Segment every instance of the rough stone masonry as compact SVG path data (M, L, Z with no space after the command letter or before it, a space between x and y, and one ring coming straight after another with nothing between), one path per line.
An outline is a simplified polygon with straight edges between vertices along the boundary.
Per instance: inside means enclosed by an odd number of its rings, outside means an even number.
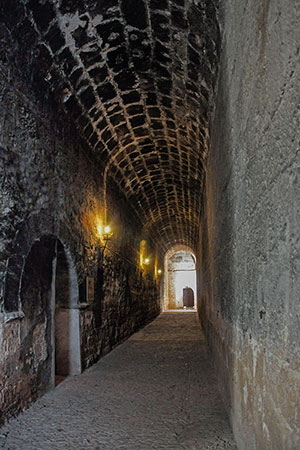
M298 0L248 0L105 0L15 0L0 3L0 350L0 397L1 423L17 413L55 385L55 376L60 376L59 355L68 354L69 374L82 371L158 314L162 304L163 277L159 277L158 268L163 268L166 254L176 248L187 248L196 257L198 312L214 357L221 390L240 450L299 449L299 403L300 270L299 263L299 78L300 6ZM114 233L105 239L104 229L109 225Z

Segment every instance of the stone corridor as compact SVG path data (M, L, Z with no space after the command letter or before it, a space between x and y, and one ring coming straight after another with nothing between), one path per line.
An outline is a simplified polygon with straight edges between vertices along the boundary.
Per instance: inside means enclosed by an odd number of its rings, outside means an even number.
M300 1L296 0L0 0L0 447L8 450L103 449L177 449L300 450L300 96ZM67 377L55 390L55 379ZM182 312L186 306L198 312Z
M232 434L219 393L212 365L196 314L192 312L180 313L162 313L156 320L134 335L92 367L79 376L69 377L56 388L41 398L28 410L1 429L0 440L0 448L9 450L104 449L126 449L130 450L165 449L219 449L236 449Z

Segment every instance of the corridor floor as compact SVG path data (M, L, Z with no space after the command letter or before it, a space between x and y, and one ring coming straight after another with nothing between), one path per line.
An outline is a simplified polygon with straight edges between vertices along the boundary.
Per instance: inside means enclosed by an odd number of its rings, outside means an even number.
M14 450L96 449L101 450L125 449L131 450L166 449L236 449L234 441L218 391L214 374L197 318L197 313L174 312L161 314L158 318L79 376L69 377L56 388L37 401L33 406L0 430L0 448Z

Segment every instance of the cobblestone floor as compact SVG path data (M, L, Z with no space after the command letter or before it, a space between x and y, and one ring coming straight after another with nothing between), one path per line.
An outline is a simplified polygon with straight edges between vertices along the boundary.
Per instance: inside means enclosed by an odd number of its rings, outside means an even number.
M14 450L96 449L101 450L125 449L130 450L165 449L236 449L234 441L218 391L214 374L197 318L196 313L162 313L156 320L125 342L80 376L69 377L56 388L37 401L33 406L0 430L0 448Z

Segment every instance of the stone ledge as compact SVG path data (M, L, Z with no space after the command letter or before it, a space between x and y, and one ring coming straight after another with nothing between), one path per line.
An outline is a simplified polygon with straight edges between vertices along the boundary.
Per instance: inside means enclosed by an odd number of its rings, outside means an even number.
M24 318L25 317L25 313L24 315L23 311L16 311L14 312L4 313L4 323L8 323L14 320L20 320Z

